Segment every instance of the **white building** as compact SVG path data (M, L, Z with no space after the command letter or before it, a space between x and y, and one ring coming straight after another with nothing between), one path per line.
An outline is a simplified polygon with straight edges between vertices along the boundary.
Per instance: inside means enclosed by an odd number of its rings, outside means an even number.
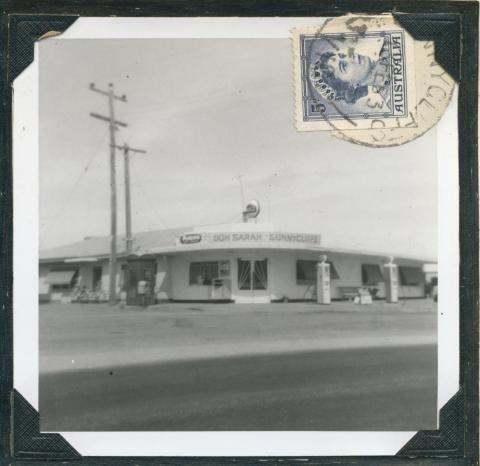
M134 235L132 255L126 256L124 238L120 238L117 245L117 298L126 297L127 304L139 304L137 285L139 280L146 280L151 284L149 302L176 301L229 301L237 303L248 302L299 301L316 300L316 266L321 256L325 256L330 264L330 292L332 299L349 299L360 288L368 288L374 297L384 298L386 294L385 282L386 276L385 263L392 259L390 254L323 247L320 235L311 233L278 231L270 223L253 223L245 222L192 228L147 232ZM109 282L109 237L90 237L76 243L41 251L40 256L40 298L46 300L58 300L83 288L87 290L104 289L100 296L105 297ZM393 261L398 267L398 299L425 297L425 279L424 266L435 260L396 256Z

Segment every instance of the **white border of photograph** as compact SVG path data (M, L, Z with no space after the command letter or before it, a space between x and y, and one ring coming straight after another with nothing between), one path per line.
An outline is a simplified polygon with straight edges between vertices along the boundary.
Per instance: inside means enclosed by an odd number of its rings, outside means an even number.
M14 87L13 158L14 216L14 387L38 410L38 324L39 318L38 289L38 63L37 59L15 80ZM416 432L60 432L81 455L150 456L259 456L394 455ZM438 178L439 297L438 314L438 406L442 407L458 390L459 370L459 304L458 275L459 256L458 231L459 206L458 175L457 96L456 91L452 103L437 127ZM56 39L147 38L243 38L289 38L292 27L323 24L320 18L81 18ZM35 46L35 58L39 51Z

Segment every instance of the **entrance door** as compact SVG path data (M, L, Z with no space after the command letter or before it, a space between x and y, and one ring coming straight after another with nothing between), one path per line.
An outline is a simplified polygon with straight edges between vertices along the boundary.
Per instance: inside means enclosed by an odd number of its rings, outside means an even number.
M238 259L237 267L238 269L238 282L239 298L235 301L242 302L269 302L268 283L268 266L267 259L260 260L252 259Z
M126 298L127 305L142 305L142 299L138 292L138 282L143 280L148 282L147 304L153 304L154 300L155 274L155 261L144 260L140 261L128 261L126 269Z

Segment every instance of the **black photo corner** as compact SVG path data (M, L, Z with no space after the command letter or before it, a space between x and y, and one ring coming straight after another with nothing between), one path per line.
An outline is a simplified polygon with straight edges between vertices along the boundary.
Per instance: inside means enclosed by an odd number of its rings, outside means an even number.
M2 307L0 327L1 374L0 379L1 411L1 462L6 465L62 464L109 465L223 465L286 464L388 466L420 465L425 466L473 466L478 464L479 433L478 424L478 326L479 274L477 117L478 75L478 3L467 1L324 1L301 0L295 1L247 1L239 2L183 0L149 1L50 1L4 0L2 4L1 43L2 91L0 177L1 266L0 295ZM392 457L309 457L301 458L263 457L136 457L83 457L58 433L40 433L39 414L13 386L13 320L15 316L12 299L13 267L13 242L12 153L12 82L33 60L34 42L47 32L64 32L80 17L116 16L121 17L237 17L279 17L338 16L348 13L378 14L392 12L396 19L415 39L433 41L435 45L435 58L458 84L458 128L459 136L458 159L459 174L460 298L460 390L440 409L439 430L420 431Z

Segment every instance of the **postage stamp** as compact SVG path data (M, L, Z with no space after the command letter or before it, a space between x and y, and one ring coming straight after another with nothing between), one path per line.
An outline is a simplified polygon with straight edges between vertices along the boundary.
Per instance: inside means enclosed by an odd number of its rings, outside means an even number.
M329 20L320 28L303 28L292 30L293 40L296 99L296 126L299 131L322 130L349 130L370 129L376 120L383 120L385 127L397 126L399 120L409 118L415 106L414 54L413 39L401 28L395 24L391 16L364 17L349 16L342 19Z

